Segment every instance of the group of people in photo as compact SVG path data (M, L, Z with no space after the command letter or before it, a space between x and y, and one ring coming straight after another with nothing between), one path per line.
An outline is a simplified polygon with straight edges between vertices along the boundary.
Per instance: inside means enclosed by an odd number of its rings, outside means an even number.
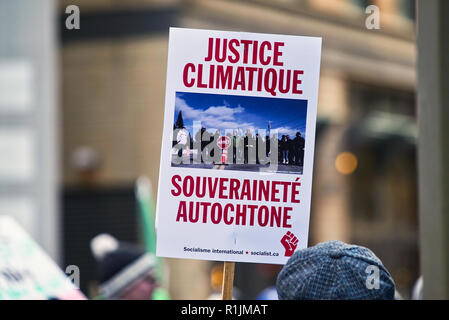
M213 133L203 127L195 133L193 140L189 131L183 126L176 128L176 124L174 127L173 146L177 151L178 157L190 157L192 150L196 150L195 154L199 157L201 153L201 162L207 162L222 163L221 153L225 152L227 156L226 164L266 164L277 156L277 164L303 166L305 140L300 131L297 131L293 139L287 134L281 135L280 140L277 133L269 133L264 136L259 135L259 133L254 134L253 130L247 129L245 133L241 130L235 130L224 135L229 144L224 148L220 148L219 139L223 136L218 129Z

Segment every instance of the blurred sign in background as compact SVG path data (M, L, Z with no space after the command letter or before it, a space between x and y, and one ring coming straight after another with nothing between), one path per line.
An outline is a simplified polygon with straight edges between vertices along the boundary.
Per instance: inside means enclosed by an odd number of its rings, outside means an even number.
M79 265L81 272L81 288L87 295L94 296L97 282L94 260L89 250L89 239L102 232L109 232L121 240L143 242L134 189L135 179L144 174L157 186L164 107L165 81L169 26L316 36L323 37L322 59L309 245L332 239L355 243L369 247L379 256L391 273L401 294L408 298L414 282L419 276L416 163L415 62L415 6L413 0L285 0L281 1L185 0L158 1L154 0L75 0L47 1L0 1L0 152L7 154L8 161L0 160L0 210L16 216L52 256L65 265ZM216 290L220 271L212 262L188 260L166 259L169 270L169 289L173 298L206 298ZM273 284L280 267L268 265L236 264L236 286L241 297L254 298L265 288ZM80 10L80 29L65 29L65 7L76 4ZM365 9L370 3L380 8L380 29L367 30Z

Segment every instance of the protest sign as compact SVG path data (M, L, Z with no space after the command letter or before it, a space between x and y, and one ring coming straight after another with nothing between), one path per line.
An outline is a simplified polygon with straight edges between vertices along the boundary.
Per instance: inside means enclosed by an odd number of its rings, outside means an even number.
M313 159L321 48L321 38L266 34L170 28L165 108L157 207L157 256L225 261L284 264L296 249L307 247L313 164Z
M10 299L31 300L49 299L68 300L82 300L86 299L80 291L58 267L51 259L34 241L10 216L0 216L0 300Z

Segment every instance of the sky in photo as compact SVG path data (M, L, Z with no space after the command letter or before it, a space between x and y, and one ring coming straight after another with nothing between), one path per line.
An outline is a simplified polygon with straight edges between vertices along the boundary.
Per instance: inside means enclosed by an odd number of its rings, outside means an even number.
M193 121L201 121L201 125L205 127L209 132L212 129L218 129L223 135L225 129L240 129L244 132L248 129L256 130L261 129L267 130L269 121L271 121L271 130L277 129L279 136L287 134L293 139L295 135L299 130L304 137L306 124L307 101L294 99L274 98L257 97L226 95L195 93L177 92L176 95L174 121L175 123L180 110L181 111L186 129L194 136L196 132L193 131Z

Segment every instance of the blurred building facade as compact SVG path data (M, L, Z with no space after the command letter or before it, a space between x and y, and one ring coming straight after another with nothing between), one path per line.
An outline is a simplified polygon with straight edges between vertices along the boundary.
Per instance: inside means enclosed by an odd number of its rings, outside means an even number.
M0 1L0 182L0 215L8 215L17 221L44 249L54 259L61 263L60 218L57 193L59 186L59 147L58 116L59 112L57 85L58 78L57 59L58 55L57 26L54 18L57 13L56 3L51 0L44 0L39 2L15 1ZM35 28L38 22L40 28Z
M416 122L414 95L416 78L415 69L414 0L280 0L276 1L258 0L237 1L229 0L172 0L168 1L134 0L130 1L106 0L60 0L61 50L61 142L63 187L64 255L66 264L81 264L90 270L93 266L87 246L89 238L98 233L107 231L130 241L138 241L138 223L133 202L134 181L143 173L157 186L164 109L165 79L169 26L315 36L323 37L323 46L318 113L318 120L309 244L335 239L367 246L377 254L392 273L400 292L407 296L418 273L417 205L415 168ZM173 298L205 298L211 293L210 274L212 263L190 260L166 259L170 269L170 287ZM236 284L244 297L253 298L266 286L273 284L280 267L237 264ZM81 30L64 30L65 6L77 4L81 11ZM370 30L365 27L366 6L375 4L380 10L380 30ZM82 286L86 291L93 284L94 272L88 270Z

